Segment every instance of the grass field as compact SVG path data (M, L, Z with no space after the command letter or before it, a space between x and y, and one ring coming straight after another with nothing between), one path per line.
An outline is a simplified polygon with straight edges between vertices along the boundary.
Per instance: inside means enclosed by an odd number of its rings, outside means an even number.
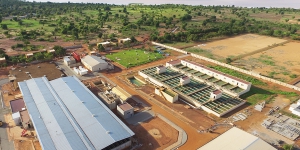
M161 54L152 52L145 51L141 49L135 49L137 50L131 49L133 50L128 50L119 52L106 55L106 57L113 61L117 62L123 66L127 68L128 68L144 64L157 60L163 58L163 57Z

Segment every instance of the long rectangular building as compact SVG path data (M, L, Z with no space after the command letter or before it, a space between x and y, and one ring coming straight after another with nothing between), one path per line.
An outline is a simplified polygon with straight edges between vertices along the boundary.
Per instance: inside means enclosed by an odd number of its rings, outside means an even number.
M192 68L183 67L182 61L186 65L187 65L185 61L177 60L176 61L168 62L166 66L160 66L148 68L143 70L139 71L139 75L146 79L149 82L153 84L158 87L165 87L171 89L180 95L178 96L191 104L217 116L220 117L244 104L245 100L238 98L239 94L247 92L251 88L251 83L243 82L244 89L237 85L233 85L222 80L206 74L200 72ZM218 86L217 83L222 83L226 87ZM230 76L232 80L233 79L238 80ZM210 81L209 79L212 79L216 81ZM220 74L220 75L225 76L225 74ZM240 82L243 80L238 81Z
M18 83L23 96L23 98L34 127L36 130L38 138L43 150L90 150L111 149L115 148L120 149L130 146L131 142L131 137L135 134L114 114L88 89L75 77L66 77L48 81L46 77L32 79Z

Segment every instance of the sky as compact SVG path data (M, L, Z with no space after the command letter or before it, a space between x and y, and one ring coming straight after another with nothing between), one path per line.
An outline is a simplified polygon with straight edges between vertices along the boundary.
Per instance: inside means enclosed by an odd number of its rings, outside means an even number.
M80 2L87 3L99 3L118 4L139 3L150 4L164 4L169 3L178 4L199 5L231 5L247 7L289 7L293 8L300 9L300 0L34 0L37 2L48 2L46 1L55 2L66 2L70 1L72 3L82 3ZM32 0L26 0L29 1L34 1Z

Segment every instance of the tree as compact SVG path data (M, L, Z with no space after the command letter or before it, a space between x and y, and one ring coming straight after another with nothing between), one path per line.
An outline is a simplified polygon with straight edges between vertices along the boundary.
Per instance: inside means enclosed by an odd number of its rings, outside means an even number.
M98 35L98 38L102 38L103 35L104 34L100 32Z
M62 47L57 45L52 48L55 50L55 54L59 56L61 56L66 54L66 50Z
M40 60L44 58L44 55L40 52L36 53L35 52L33 57L37 60Z
M228 57L226 59L226 63L228 64L232 62L232 59Z
M136 42L137 41L134 36L131 36L130 39L132 43Z
M8 29L7 24L1 24L1 28L5 30L7 30Z
M44 56L45 59L48 60L52 60L54 56L53 57L53 53L45 53Z
M99 44L98 46L98 50L101 51L105 51L105 49L102 44Z
M285 144L284 146L283 144L283 149L286 150L293 150L293 148L294 150L293 145Z
M0 15L0 24L2 21L2 15Z

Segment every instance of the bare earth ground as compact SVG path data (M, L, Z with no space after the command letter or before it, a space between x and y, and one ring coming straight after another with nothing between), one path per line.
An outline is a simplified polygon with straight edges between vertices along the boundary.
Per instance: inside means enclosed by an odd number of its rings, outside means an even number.
M270 72L275 72L274 78L284 79L287 81L293 80L290 76L290 75L295 74L299 76L300 74L300 62L298 54L299 53L298 51L300 46L300 42L292 42L285 44L282 46L278 46L269 50L249 56L235 62L234 63L245 67L256 72L258 72L264 75L269 75ZM263 62L263 61L259 59L264 56L268 56L270 61L274 62L274 65L267 64ZM267 58L262 58L265 59Z
M133 130L136 135L135 136L137 139L139 143L143 145L142 147L139 147L139 149L147 150L158 149L163 149L169 146L177 141L178 135L178 131L160 119L156 117L152 119L139 125L133 126L135 125L130 125L129 127Z
M23 42L22 41L18 41L11 39L6 38L4 39L0 39L0 48L4 48L6 53L10 56L12 55L27 54L25 53L37 52L35 51L25 51L19 50L19 51L11 49L11 46L16 44L18 43L23 44ZM58 40L54 42L40 41L31 41L30 39L30 44L33 45L41 45L45 47L43 48L47 50L49 49L56 45L63 46L61 47L68 46L73 46L74 44L74 42L65 42L61 40ZM75 42L75 44L78 43L80 42Z
M204 45L199 45L196 47L206 50L210 51L212 54L225 58L232 56L237 56L242 54L246 54L253 51L263 48L267 47L270 45L277 43L281 43L287 40L270 37L252 34L246 34L244 35L234 37L207 43L204 43Z
M15 75L17 79L15 80L15 84L20 81L22 81L30 79L30 77L24 72L29 72L33 78L42 77L45 75L47 76L48 80L52 80L61 77L61 74L64 74L58 69L57 69L55 64L53 63L46 62L44 63L40 63L31 65L24 67L15 67L15 70L12 70L11 68L10 73L11 75ZM40 68L37 67L40 66Z
M149 85L148 85L144 87L143 86L142 91L146 93L150 96L150 94L155 96L152 98L154 98L162 103L168 107L171 108L184 117L187 122L188 120L188 124L195 128L195 129L200 130L206 129L213 125L214 125L214 121L207 117L207 114L203 111L191 109L188 109L187 105L179 101L178 101L175 103L170 103L154 93L155 88L153 86Z
M292 144L295 142L282 136L274 132L263 127L261 124L268 116L266 115L269 110L273 107L280 106L278 107L282 108L288 105L289 105L289 100L280 96L279 96L275 98L275 100L271 104L267 104L263 109L262 112L261 112L254 110L253 106L252 105L249 109L251 110L251 115L247 117L247 119L243 121L234 122L237 126L251 134L253 134L261 138L269 143L275 143L279 140L286 142L284 143Z
M172 56L168 57L168 58L157 61L147 64L125 70L114 71L110 72L104 72L102 73L116 84L127 91L130 94L138 97L150 106L154 112L162 114L165 117L180 127L187 133L188 137L188 139L186 143L178 149L196 149L210 141L222 133L226 131L226 129L219 129L214 132L216 133L206 133L202 134L198 133L196 129L182 121L176 117L171 113L166 111L148 99L150 97L143 97L145 96L139 94L136 90L130 87L122 81L118 80L116 77L127 73L131 71L135 71L152 66L163 64L164 64L171 59L176 59L176 57ZM205 121L207 120L202 120Z
M4 117L5 121L4 121L7 126L8 139L14 141L14 145L16 150L41 150L41 147L39 146L34 146L40 144L36 141L37 144L33 144L32 141L35 140L36 132L32 129L26 131L26 135L27 134L29 135L25 137L21 137L21 134L23 130L20 126L16 126L16 125L13 120L12 117L11 113L7 113L9 114L5 114ZM3 100L6 107L10 107L9 101L13 100L15 99L13 95L4 94L3 96Z
M0 68L0 79L5 78L7 78L9 74L9 67L2 67L4 68Z

